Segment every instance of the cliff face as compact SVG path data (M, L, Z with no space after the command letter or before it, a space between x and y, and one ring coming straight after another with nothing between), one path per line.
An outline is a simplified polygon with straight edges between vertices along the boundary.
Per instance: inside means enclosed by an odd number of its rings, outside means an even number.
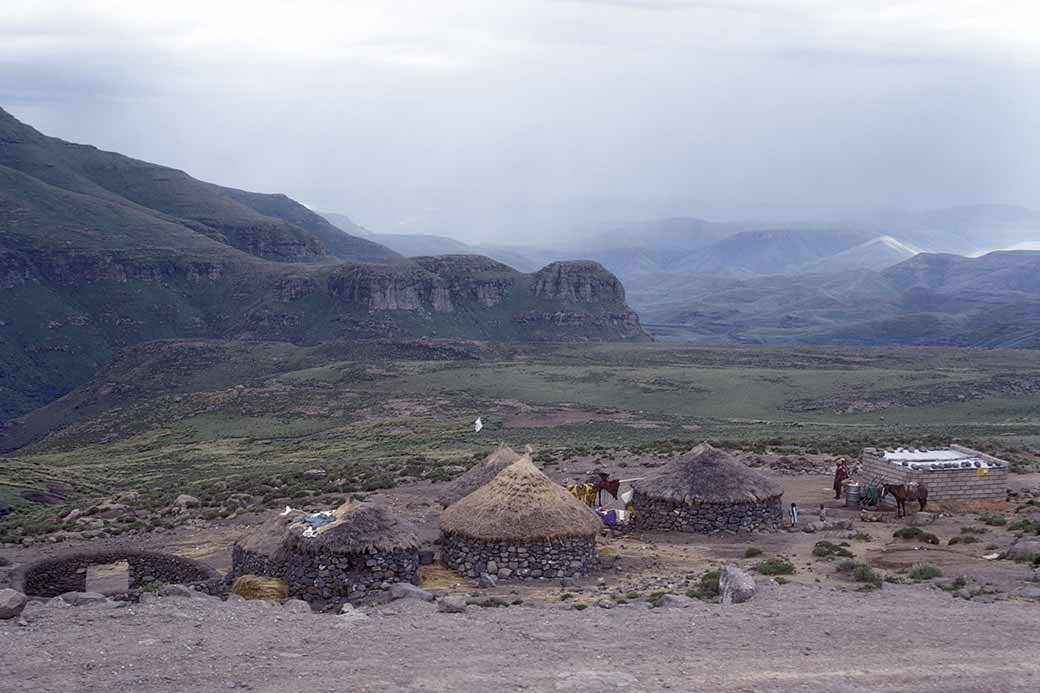
M535 274L532 289L535 296L541 299L581 303L615 304L625 302L625 291L620 281L597 262L589 261L563 261L552 263Z
M511 341L644 338L637 319L624 303L624 292L617 280L594 263L556 263L531 276L485 257L465 255L403 259L371 241L346 234L288 197L234 190L195 180L183 172L47 137L0 111L0 422L42 405L88 380L121 349L153 340L173 338L267 339L309 344L335 338L432 337Z

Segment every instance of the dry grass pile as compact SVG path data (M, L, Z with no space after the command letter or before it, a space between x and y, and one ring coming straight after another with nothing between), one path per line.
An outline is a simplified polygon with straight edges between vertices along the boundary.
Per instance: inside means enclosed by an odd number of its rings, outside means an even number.
M242 575L235 579L229 592L249 600L282 601L288 598L288 587L285 581L277 578L265 577L253 575Z

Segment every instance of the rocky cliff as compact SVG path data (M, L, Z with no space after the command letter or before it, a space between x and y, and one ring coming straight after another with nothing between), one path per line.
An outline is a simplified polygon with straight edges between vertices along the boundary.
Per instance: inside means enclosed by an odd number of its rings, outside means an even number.
M179 171L47 137L0 112L0 421L41 406L86 381L119 350L151 340L173 338L267 339L309 344L333 338L394 338L437 337L513 341L645 339L636 316L625 304L621 283L595 263L556 263L531 276L484 257L467 255L403 259L375 243L346 234L284 195L262 195L202 183Z

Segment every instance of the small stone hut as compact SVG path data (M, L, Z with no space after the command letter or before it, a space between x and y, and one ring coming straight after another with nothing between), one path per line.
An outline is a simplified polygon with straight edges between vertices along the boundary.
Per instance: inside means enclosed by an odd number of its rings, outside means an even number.
M634 527L638 529L666 530L699 533L777 529L783 527L782 485L749 468L726 453L706 443L697 446L688 453L664 465L642 479L633 483Z
M464 576L477 577L485 572L501 579L519 580L584 576L590 573L597 563L596 537L602 525L601 518L535 467L528 455L524 455L489 482L446 509L441 515L442 555L448 565Z
M496 476L507 467L520 459L521 455L508 446L503 444L481 462L475 465L448 485L438 501L443 508L447 507L461 499L492 480Z
M299 522L306 513L296 511L273 518L234 545L231 579L240 575L249 574L282 578L287 582L289 595L309 602L319 607L333 607L346 601L356 601L385 582L403 582L418 583L419 539L414 527L379 504L355 502L351 500L338 507L333 514L333 521L320 527L309 536L305 536L306 526Z

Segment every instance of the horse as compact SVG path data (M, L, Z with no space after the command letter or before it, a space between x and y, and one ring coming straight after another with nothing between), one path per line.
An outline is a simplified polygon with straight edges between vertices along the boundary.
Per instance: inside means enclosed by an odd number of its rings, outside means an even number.
M912 482L909 484L883 484L882 499L887 494L891 493L896 500L897 508L897 517L904 517L906 514L906 502L915 500L919 502L921 511L925 511L928 495L928 490L926 486L923 482Z

